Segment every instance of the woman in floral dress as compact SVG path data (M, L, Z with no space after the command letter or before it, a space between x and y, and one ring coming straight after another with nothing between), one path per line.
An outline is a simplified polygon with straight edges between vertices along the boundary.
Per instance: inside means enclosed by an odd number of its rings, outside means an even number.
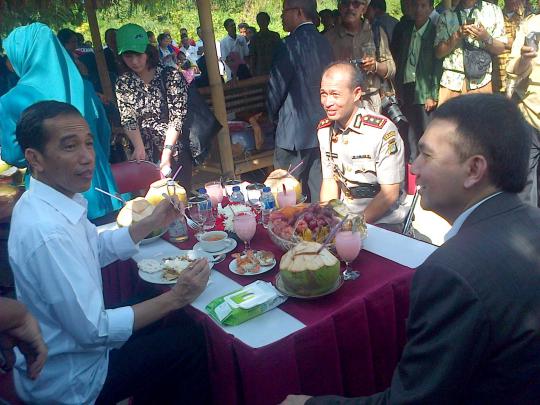
M159 63L159 55L157 49L149 44L146 32L143 28L135 24L126 24L117 31L117 46L125 72L118 77L116 84L116 94L122 125L134 148L132 158L138 160L150 160L159 164L163 174L168 177L182 164L182 169L176 180L189 191L191 186L192 165L188 137L182 137L182 130L187 111L187 84L182 74L175 68L165 67Z

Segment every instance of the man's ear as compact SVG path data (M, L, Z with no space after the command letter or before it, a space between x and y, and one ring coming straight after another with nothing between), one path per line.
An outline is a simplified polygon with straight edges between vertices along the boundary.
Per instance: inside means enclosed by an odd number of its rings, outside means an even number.
M362 95L362 91L361 87L357 86L359 87L355 87L353 91L354 101L356 104L359 100L360 101Z
M487 178L488 174L488 164L484 156L480 155L474 155L469 157L465 163L467 165L466 169L467 171L466 176L464 180L464 186L467 190L482 182Z
M31 148L27 148L24 154L27 161L33 173L41 173L44 169L44 159L43 154L39 151L35 149Z

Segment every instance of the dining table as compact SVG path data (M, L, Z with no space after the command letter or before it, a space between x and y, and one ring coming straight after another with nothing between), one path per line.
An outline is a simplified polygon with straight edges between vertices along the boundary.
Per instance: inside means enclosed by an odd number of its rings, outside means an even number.
M258 280L274 283L279 271L279 260L284 253L270 238L267 230L260 223L251 242L252 249L272 251L278 262L273 269L262 274L250 276L234 274L229 268L233 253L241 252L243 248L241 241L225 260L214 265L208 286L192 304L184 309L191 317L203 326L207 342L209 374L214 404L278 404L289 394L361 396L373 394L388 387L406 341L406 325L409 308L409 292L414 271L437 247L369 225L363 249L352 264L353 269L361 272L358 279L344 282L337 290L328 295L311 299L290 297L280 306L237 326L223 326L209 316L205 307L210 301ZM116 262L102 269L105 302L108 307L118 306L140 293L161 293L171 286L148 283L139 277L137 264L139 260L178 254L193 247L197 241L191 229L189 239L181 243L171 243L164 238L140 247L139 253L129 260ZM115 228L114 224L99 226L100 231Z

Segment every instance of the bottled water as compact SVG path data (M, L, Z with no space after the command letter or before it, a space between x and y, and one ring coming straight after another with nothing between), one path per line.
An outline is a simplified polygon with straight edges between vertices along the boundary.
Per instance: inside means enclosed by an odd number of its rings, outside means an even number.
M268 229L269 218L271 213L275 207L275 200L270 188L271 187L264 187L261 196L261 221L264 227Z
M233 190L232 193L229 198L229 202L232 204L244 204L245 202L245 198L242 192L241 191L239 186L234 186L232 190Z

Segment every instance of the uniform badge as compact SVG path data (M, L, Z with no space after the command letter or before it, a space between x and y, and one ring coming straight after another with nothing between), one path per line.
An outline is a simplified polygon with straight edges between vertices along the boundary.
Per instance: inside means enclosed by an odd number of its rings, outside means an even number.
M386 141L390 140L391 138L395 138L396 134L396 132L394 131L390 131L383 136L383 140Z
M318 125L317 130L327 127L328 127L332 125L332 121L327 118L325 118L320 121Z
M342 142L345 146L346 145L350 142L348 142L348 137L347 135L343 135L342 138Z
M360 128L362 124L362 115L360 114L358 114L355 119L353 126L355 128Z
M385 118L372 115L366 115L362 117L362 120L364 124L372 127L379 128L379 129L383 128L387 121L387 119Z
M398 150L398 148L395 139L391 139L388 143L388 154L391 155L396 154Z

